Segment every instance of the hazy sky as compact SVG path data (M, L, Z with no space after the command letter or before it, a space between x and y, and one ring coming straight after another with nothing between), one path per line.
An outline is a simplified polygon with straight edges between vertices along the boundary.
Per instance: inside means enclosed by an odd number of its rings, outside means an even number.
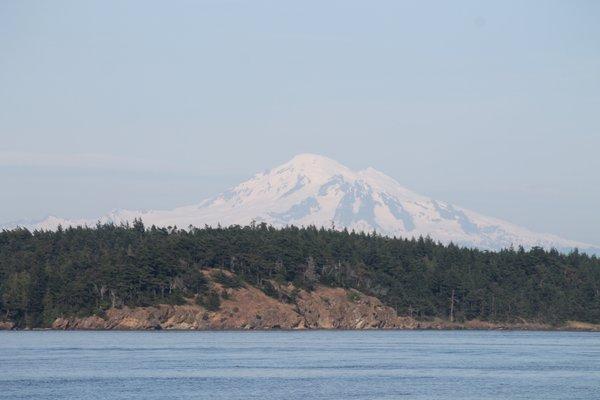
M413 1L161 1L1 1L0 6L0 221L45 217L48 213L66 217L93 217L115 208L166 208L195 203L258 172L284 162L297 153L310 152L329 156L353 168L376 167L415 191L538 230L600 245L600 1L511 1L485 2Z

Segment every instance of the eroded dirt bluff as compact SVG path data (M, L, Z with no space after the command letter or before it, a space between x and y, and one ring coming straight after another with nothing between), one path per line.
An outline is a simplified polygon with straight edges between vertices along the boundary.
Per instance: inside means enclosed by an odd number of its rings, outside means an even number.
M398 317L393 309L382 304L377 298L365 295L355 290L317 286L314 291L299 290L290 285L277 287L281 293L285 294L294 292L293 300L286 302L270 297L255 287L247 285L237 289L226 289L213 282L213 287L224 294L218 311L210 311L191 300L185 305L161 305L150 307L108 309L103 317L93 316L82 318L57 318L52 325L52 329L121 329L125 330L164 329L196 330L227 329L370 329L416 328L415 321L409 318Z

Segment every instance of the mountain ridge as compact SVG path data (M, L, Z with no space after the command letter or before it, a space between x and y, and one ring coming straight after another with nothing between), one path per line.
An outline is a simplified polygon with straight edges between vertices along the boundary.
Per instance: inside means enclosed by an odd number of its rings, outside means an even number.
M355 171L327 157L306 153L296 156L286 163L258 174L234 187L194 205L180 207L170 210L115 210L97 219L68 220L52 216L40 222L29 224L27 228L52 230L60 226L92 226L98 223L122 223L140 219L147 225L182 227L212 225L247 225L252 222L265 223L278 227L290 225L327 227L377 233L391 237L408 237L429 236L444 243L454 243L462 246L493 250L521 246L528 248L536 246L567 251L577 248L590 253L600 254L600 246L566 239L550 234L538 233L503 220L486 216L461 207L421 195L404 187L394 179L372 167Z

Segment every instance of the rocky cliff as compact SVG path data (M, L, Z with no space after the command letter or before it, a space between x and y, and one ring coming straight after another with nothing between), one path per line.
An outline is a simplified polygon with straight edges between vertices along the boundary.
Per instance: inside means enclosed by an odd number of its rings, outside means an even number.
M294 292L294 300L285 302L269 296L257 288L247 285L237 289L227 289L213 283L214 287L223 294L219 310L211 311L191 300L185 305L165 305L131 308L127 307L110 309L102 316L91 316L83 318L57 318L52 325L52 329L178 329L183 330L264 329L369 329L416 328L416 322L409 318L399 317L392 308L384 305L377 299L354 290L317 286L313 291L299 290L290 285L279 289L285 293Z

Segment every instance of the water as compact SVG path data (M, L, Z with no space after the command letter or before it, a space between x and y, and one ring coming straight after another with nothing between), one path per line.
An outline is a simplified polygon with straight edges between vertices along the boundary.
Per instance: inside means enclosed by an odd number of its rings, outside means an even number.
M304 399L566 399L600 399L600 334L563 332L396 331L222 332L22 332L0 331L0 399Z

